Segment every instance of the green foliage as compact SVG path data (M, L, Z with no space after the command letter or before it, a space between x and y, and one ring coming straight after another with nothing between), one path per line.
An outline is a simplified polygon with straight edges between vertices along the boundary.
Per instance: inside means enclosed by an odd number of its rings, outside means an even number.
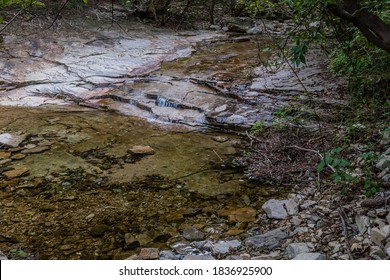
M23 249L19 248L20 249L14 249L10 250L10 254L11 254L13 258L22 260L27 258L27 254Z
M257 135L261 134L264 131L265 127L265 123L262 121L256 121L251 128L251 133L256 136Z
M292 57L291 59L293 64L297 66L299 66L301 63L306 64L306 58L305 56L308 50L308 47L306 43L300 43L300 41L298 40L295 47L292 48Z

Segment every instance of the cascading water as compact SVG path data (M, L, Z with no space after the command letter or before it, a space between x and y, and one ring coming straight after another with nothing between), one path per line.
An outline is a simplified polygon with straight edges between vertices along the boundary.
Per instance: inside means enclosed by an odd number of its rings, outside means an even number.
M157 96L155 104L160 107L166 107L178 109L180 108L180 104L179 104L172 102L168 99L161 96Z

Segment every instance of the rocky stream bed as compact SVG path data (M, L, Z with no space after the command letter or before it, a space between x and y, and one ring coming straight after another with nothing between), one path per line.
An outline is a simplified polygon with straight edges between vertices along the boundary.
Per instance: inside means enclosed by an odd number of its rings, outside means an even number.
M266 36L217 32L176 32L146 27L137 23L123 24L126 28L103 27L98 30L84 24L35 34L16 30L4 37L0 55L0 195L1 199L0 250L11 258L21 257L43 259L334 259L362 258L385 259L390 257L390 217L388 204L372 210L360 206L362 196L346 202L335 191L318 189L314 180L304 188L285 188L248 181L241 170L234 165L234 159L243 154L251 140L244 135L256 121L271 122L276 111L294 101L305 107L308 92L320 110L332 105L345 103L340 99L331 99L342 83L328 81L335 78L326 69L326 61L319 51L313 51L307 65L296 70L301 80L286 65L273 69L260 64L273 56L259 47L270 43ZM269 21L269 30L280 35L286 26Z

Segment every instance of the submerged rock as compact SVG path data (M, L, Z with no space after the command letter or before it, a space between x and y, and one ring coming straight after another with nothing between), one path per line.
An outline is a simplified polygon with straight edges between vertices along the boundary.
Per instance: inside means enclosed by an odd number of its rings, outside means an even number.
M99 224L94 226L93 226L90 231L90 234L94 237L99 237L103 236L106 231L108 230L108 226L103 224Z
M132 154L139 155L153 155L155 154L155 150L149 146L137 145L139 146L134 146L129 150Z
M227 210L222 210L218 211L218 215L222 217L228 217L229 221L236 222L251 222L255 221L257 212L255 209L251 208L241 208L237 209Z

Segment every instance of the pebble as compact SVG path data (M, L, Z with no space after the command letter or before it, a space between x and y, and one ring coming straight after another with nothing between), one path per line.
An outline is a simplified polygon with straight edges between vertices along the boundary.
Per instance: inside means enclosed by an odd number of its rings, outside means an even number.
M25 158L27 156L25 154L21 154L19 153L14 155L10 158L13 160L20 160Z
M288 216L288 214L284 206L285 206L285 201L281 200L271 199L264 203L262 207L262 208L267 215L268 218L273 219L286 219Z
M138 146L134 146L129 150L132 154L139 155L153 155L155 154L155 150L149 146L137 145Z
M386 225L381 228L373 228L371 231L371 241L379 246L381 246L383 241L390 235L390 225Z
M382 260L387 259L386 255L379 246L372 246L370 249L370 257L376 260Z
M236 249L240 247L241 246L241 242L237 240L234 240L230 241L220 241L212 245L212 251L214 255L222 254L226 254L230 252L230 250Z
M1 251L0 252L0 260L8 260L7 256Z
M308 200L306 201L302 204L300 206L301 209L305 210L317 204L317 202L312 200Z
M187 227L183 232L183 237L190 241L198 241L203 240L205 236L203 232L200 231L194 227Z
M159 252L159 259L162 260L176 260L180 259L180 257L174 254L172 251L168 250L164 250Z
M94 237L102 237L107 230L108 230L108 226L103 224L98 224L94 226L93 226L90 231L90 234Z
M188 255L184 257L183 260L215 260L215 258L209 255Z
M298 254L295 258L294 256L293 260L326 260L326 258L323 254L319 253L302 253L300 254Z
M294 258L298 255L304 253L308 253L311 249L309 248L313 248L313 245L309 243L290 243L287 247L286 251L290 258Z
M139 255L139 259L142 260L155 260L159 259L159 250L156 248L142 248Z
M135 239L133 235L129 233L126 233L124 237L125 241L125 249L134 249L140 247L140 243L139 241Z
M364 234L367 230L367 229L370 225L369 217L365 216L357 215L355 218L355 220L358 230L360 234Z
M89 222L95 217L95 216L96 215L92 213L90 214L89 215L84 218Z

